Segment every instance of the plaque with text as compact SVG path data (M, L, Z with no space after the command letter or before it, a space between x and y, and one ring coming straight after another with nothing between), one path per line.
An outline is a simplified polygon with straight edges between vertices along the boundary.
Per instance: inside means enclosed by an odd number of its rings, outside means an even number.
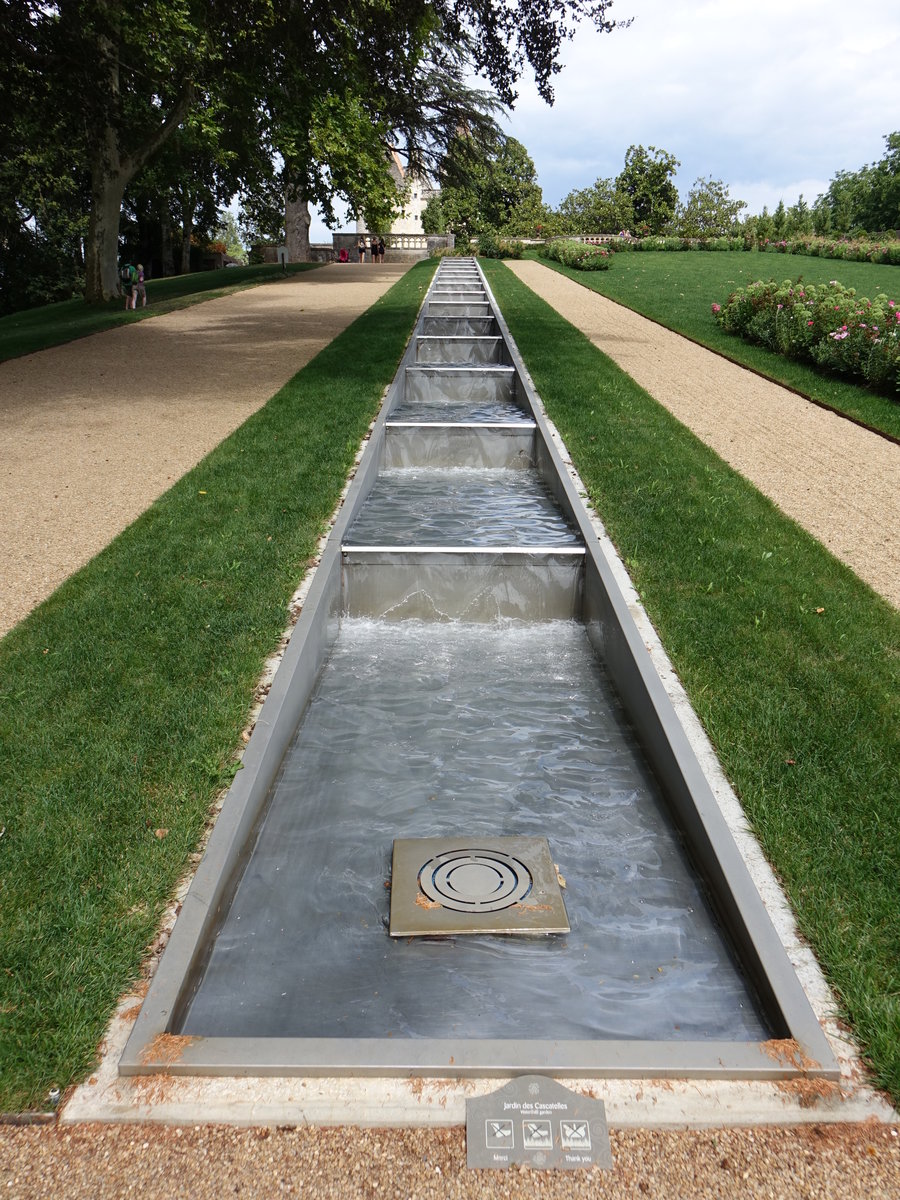
M492 1095L467 1100L467 1167L503 1169L515 1164L523 1164L542 1169L612 1168L612 1157L603 1102L576 1094L548 1077L530 1075L517 1078Z

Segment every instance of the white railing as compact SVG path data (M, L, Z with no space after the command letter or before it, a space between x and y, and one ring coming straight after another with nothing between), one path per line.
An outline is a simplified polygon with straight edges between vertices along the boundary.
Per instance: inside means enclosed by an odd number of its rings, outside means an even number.
M423 234L390 234L385 237L386 245L390 248L409 250L428 250L428 238Z

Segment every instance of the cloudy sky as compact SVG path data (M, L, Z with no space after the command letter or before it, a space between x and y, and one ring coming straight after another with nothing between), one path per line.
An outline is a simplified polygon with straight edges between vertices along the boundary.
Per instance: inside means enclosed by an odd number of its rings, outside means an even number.
M796 202L800 192L811 204L839 169L854 170L883 156L885 134L900 129L900 6L893 0L629 0L615 0L609 15L616 19L635 18L629 28L601 35L583 26L563 51L563 69L555 79L556 103L548 108L527 80L522 83L516 109L503 127L525 145L535 163L546 203L556 206L569 191L620 173L630 144L656 145L672 153L681 163L675 182L684 197L698 176L717 178L728 184L732 197L748 201L750 212Z

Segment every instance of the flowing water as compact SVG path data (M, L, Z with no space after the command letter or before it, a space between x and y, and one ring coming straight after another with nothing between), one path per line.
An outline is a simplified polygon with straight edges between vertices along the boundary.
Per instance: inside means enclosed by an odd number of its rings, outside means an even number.
M324 673L285 762L255 847L180 1032L205 1036L553 1038L758 1040L769 1036L714 921L622 712L580 624L377 622L345 619ZM387 932L392 839L461 835L474 839L509 835L546 836L564 883L571 933L562 937L486 936L392 940Z
M526 468L517 470L484 468L424 468L391 468L381 472L364 507L346 535L347 545L420 546L566 546L580 543L580 537L569 524L536 471Z

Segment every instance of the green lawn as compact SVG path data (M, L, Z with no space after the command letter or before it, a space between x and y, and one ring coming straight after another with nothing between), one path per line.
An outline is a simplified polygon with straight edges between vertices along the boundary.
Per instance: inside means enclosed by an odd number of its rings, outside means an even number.
M826 282L834 278L866 297L884 293L900 302L900 270L893 266L756 252L626 252L615 254L609 271L597 272L576 271L549 260L540 260L552 269L760 373L900 439L900 400L876 394L723 332L711 316L712 302L722 303L735 288L761 278L780 280L802 278L808 282Z
M785 884L803 932L812 944L882 1085L900 1102L900 811L897 768L900 757L900 615L697 439L501 264L484 262L487 276L544 402L565 441L592 501L619 550L770 861Z
M193 273L175 277L148 281L147 286L148 307L130 311L125 311L123 299L99 306L90 306L78 299L53 304L0 318L0 362L61 344L120 325L145 319L264 283L280 279L286 274L280 266L263 265ZM320 264L303 263L288 265L288 274L315 269Z
M263 664L287 626L287 606L335 506L359 445L399 362L435 265L419 263L250 419L0 642L0 1037L0 1112L42 1106L51 1083L64 1087L88 1071L117 998L135 979L166 903L198 842L215 796L235 772L235 753Z

